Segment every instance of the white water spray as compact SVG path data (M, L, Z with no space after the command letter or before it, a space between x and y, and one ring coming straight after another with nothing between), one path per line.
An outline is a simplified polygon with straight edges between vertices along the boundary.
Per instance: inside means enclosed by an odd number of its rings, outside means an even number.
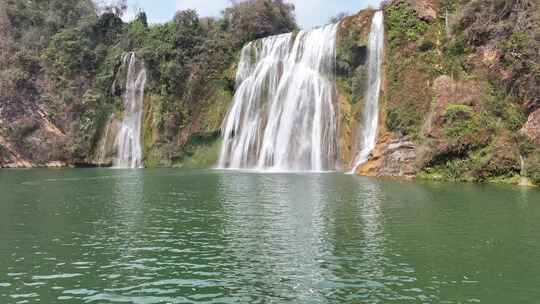
M98 162L97 163L99 167L101 167L105 165L107 156L107 141L109 137L110 131L111 128L110 123L107 123L105 127L105 131L103 137L101 138L101 142L99 146L98 156L97 158ZM114 113L111 118L111 119L108 120L111 121L114 116Z
M372 23L369 36L368 53L368 81L361 133L361 137L359 141L359 150L360 150L351 173L355 173L359 167L367 161L371 153L375 148L377 140L377 135L379 119L379 102L381 83L381 72L383 56L384 40L384 17L382 11L377 11L372 18Z
M299 32L296 36L291 33L271 37L249 43L243 48L237 74L237 89L232 106L222 126L223 142L218 167L230 169L253 169L283 171L326 171L335 169L338 155L337 146L336 90L334 81L336 49L337 23L322 28Z
M124 109L124 116L121 124L120 129L115 141L115 145L117 149L117 155L113 162L115 168L142 168L142 162L141 135L141 130L143 111L143 105L144 91L146 80L146 70L142 61L137 59L134 52L123 54L122 61L122 68L127 67L125 89L123 97Z

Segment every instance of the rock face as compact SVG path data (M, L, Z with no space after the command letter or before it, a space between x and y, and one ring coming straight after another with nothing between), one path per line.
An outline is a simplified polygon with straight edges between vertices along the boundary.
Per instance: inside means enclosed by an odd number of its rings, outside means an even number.
M15 150L4 137L0 136L0 168L10 168L27 167L31 167L31 162L27 160L16 152Z
M412 178L416 175L417 171L416 167L417 153L417 145L405 137L398 137L390 133L386 133L380 137L376 148L373 152L368 162L359 168L358 174L365 176L381 177Z
M33 108L31 114L25 113L17 107L9 107L9 104L0 104L0 167L13 168L48 167L53 167L66 166L68 160L68 156L65 152L67 147L68 138L59 128L50 121L43 110L38 107Z
M445 111L449 105L456 104L468 106L479 111L481 110L478 102L482 93L478 84L474 81L466 82L458 82L448 76L444 75L435 79L432 89L434 100L428 113L421 131L423 136L431 141L432 146L420 145L407 137L389 132L383 132L379 137L377 146L369 161L361 167L357 173L361 175L380 177L414 178L420 169L438 155L447 153L457 148L445 140L443 129L445 122ZM385 128L381 124L380 128Z
M409 4L413 7L418 14L419 18L429 22L434 21L437 17L437 13L435 9L434 1L432 0L408 0Z
M390 7L385 6L387 38L382 91L379 136L377 146L367 163L359 169L359 174L381 177L411 177L425 173L434 173L452 180L487 181L494 177L512 177L519 172L520 156L524 157L529 177L540 176L540 108L538 78L535 72L538 65L537 42L539 1L527 0L528 6L514 0L505 16L500 16L495 0L467 1L450 12L448 20L443 19L442 0L391 0L388 5L397 5L393 20ZM2 68L12 66L16 49L12 43L14 28L4 10L0 9L0 125L0 167L26 167L80 165L110 165L115 154L114 144L121 115L117 106L126 82L118 72L119 64L107 64L113 89L105 95L89 89L96 75L74 76L72 93L75 104L56 106L54 101L59 101L56 84L50 79L38 75L32 94L25 94L17 88L18 81L10 81L13 70ZM159 79L154 79L153 88L146 93L143 132L144 155L149 166L171 166L190 156L200 145L217 142L221 123L228 110L234 91L235 68L234 64L214 81L198 80L199 68L177 79L188 83L186 92L163 93ZM368 38L373 10L369 9L342 20L339 31L336 68L337 98L339 105L339 147L342 171L350 169L364 105L367 78ZM106 105L103 118L116 111L118 119L110 119L105 127L91 120L99 115L81 116L97 110ZM516 136L519 129L536 144L526 156L520 141L526 136ZM103 96L114 95L104 102ZM99 133L96 137L81 135ZM398 19L408 15L406 22ZM526 123L521 118L529 115Z
M434 21L437 17L436 5L433 0L393 0L390 5L395 5L401 3L406 3L417 12L419 18L426 21L430 22Z
M339 145L341 169L345 171L350 169L355 158L356 142L359 136L358 131L365 101L365 94L368 82L368 50L367 45L374 11L369 9L360 12L356 15L344 18L341 22L339 32L338 30L336 77L337 75L337 99L339 106Z
M530 114L527 123L522 127L521 132L528 136L532 141L539 145L540 145L540 109L539 109L534 112Z
M439 138L443 135L441 133L444 122L444 115L446 108L450 105L460 105L469 106L477 112L483 111L482 110L480 103L483 97L483 89L481 85L474 81L456 81L446 75L442 75L435 79L433 86L434 101L428 114L422 131L424 136L431 138Z

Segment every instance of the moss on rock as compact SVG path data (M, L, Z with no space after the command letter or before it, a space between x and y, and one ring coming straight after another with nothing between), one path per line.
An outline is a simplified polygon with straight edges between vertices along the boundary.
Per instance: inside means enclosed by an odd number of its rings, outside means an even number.
M344 18L341 22L338 32L338 36L336 50L336 79L337 97L339 112L339 139L340 163L344 169L349 167L354 159L355 148L358 128L360 123L365 91L367 82L367 45L371 24L371 20L374 14L374 10L364 10L356 15Z

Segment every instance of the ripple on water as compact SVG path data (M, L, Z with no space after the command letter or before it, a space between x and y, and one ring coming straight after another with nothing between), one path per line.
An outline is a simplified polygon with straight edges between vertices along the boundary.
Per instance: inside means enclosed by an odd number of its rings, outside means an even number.
M63 290L63 294L73 295L77 295L90 296L98 293L99 292L95 290L82 288L83 289L71 289Z
M33 292L32 293L18 294L13 294L9 296L14 299L27 298L35 298L39 296L37 293Z
M65 279L83 276L82 274L74 273L65 273L63 274L43 275L32 276L32 279L35 280L50 280L61 279Z
M384 303L395 304L418 303L534 303L537 281L526 278L538 276L540 270L528 255L518 253L522 251L532 253L539 238L530 232L539 231L540 213L532 203L516 208L507 200L498 213L491 209L497 200L490 200L490 217L485 216L486 207L465 196L461 200L437 201L445 193L414 184L391 183L333 175L302 176L214 173L197 177L183 172L143 179L129 178L129 183L121 179L109 178L88 183L88 179L47 181L52 192L33 193L40 201L24 198L25 205L12 206L0 199L0 217L24 208L13 223L5 221L9 237L0 239L0 303L33 302L55 299L71 303L286 303ZM480 246L477 240L494 240L487 246ZM495 298L485 294L485 288L492 288ZM514 262L514 269L504 266L490 267ZM507 252L512 252L512 258L500 260ZM511 295L524 301L507 301ZM481 273L471 273L470 269L481 269ZM522 265L529 265L524 276ZM1 206L10 206L7 213ZM463 190L452 194L463 195Z

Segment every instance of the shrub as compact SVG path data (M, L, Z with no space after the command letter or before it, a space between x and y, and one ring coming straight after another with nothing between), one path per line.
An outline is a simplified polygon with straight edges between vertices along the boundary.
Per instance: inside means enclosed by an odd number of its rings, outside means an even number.
M425 21L420 19L415 11L410 7L408 3L400 2L398 4L386 6L386 20L388 36L391 48L395 48L406 43L416 41L428 30L428 23Z
M294 14L294 6L282 0L249 0L240 2L225 10L225 18L229 25L229 29L233 34L237 45L241 45L249 41L265 37L270 35L282 33L291 32L297 29Z
M426 52L431 50L434 49L435 45L432 41L428 40L423 40L419 47L419 50L423 52Z
M536 152L537 145L532 141L530 139L528 136L522 133L517 133L515 139L519 144L519 150L520 154L526 157Z
M397 132L403 135L411 135L415 136L418 135L421 122L422 118L418 112L408 107L397 107L393 108L388 108L386 114L386 126L390 131Z
M472 117L473 111L472 107L470 106L459 104L449 104L446 108L443 114L446 120L446 122L451 124L462 120L466 120Z
M488 145L494 132L494 123L492 117L484 113L475 114L471 106L456 104L449 104L446 108L443 114L444 119L443 132L448 144L450 150L459 153L464 152L468 150L480 148Z
M492 91L487 101L487 109L490 115L499 118L503 123L504 127L512 131L518 131L526 121L527 117L523 111L516 103L512 97L507 95L504 91L492 85Z
M455 57L463 56L464 54L468 53L467 45L466 44L465 38L461 33L460 35L454 36L452 40L448 43L448 45L446 49L448 55Z
M9 159L10 159L10 154L8 150L1 144L0 145L0 162L5 161Z
M59 33L53 37L49 46L42 55L42 59L46 66L48 74L59 77L70 77L83 71L88 72L94 71L96 67L96 55L94 51L95 43L89 37L88 33L78 28L70 28Z
M528 176L534 184L539 185L540 187L540 151L537 150L534 156L529 157L527 164L527 170Z
M39 128L39 123L31 117L26 117L28 118L23 118L13 123L11 127L11 133L15 139L17 143L22 143L25 137L26 137Z
M500 70L504 69L506 73L494 73L489 76L498 81L507 93L514 95L521 101L526 101L537 107L540 103L540 79L537 67L540 63L538 54L540 29L538 25L540 18L540 6L537 1L530 0L522 1L494 0L487 0L483 1L467 1L462 5L455 29L463 38L467 46L474 52L486 46L499 52L501 56L493 70Z

